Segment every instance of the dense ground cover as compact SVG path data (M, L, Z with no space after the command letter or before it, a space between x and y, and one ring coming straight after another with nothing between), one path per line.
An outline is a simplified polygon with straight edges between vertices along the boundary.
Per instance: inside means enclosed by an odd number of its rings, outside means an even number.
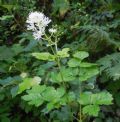
M120 47L120 1L118 0L19 0L0 0L0 122L23 122L25 121L30 122L120 122Z

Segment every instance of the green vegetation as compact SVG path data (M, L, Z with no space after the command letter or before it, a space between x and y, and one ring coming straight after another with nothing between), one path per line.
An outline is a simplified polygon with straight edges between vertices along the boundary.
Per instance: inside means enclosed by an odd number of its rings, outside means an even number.
M120 41L120 4L119 0L0 0L0 122L75 122L120 122Z

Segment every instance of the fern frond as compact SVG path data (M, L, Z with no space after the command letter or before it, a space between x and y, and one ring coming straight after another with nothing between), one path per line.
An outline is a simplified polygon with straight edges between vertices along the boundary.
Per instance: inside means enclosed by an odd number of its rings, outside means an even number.
M104 48L108 47L108 46L113 44L113 40L110 38L110 34L108 30L109 29L105 27L101 27L96 25L84 25L86 26L81 26L80 29L85 36L86 36L85 41L86 39L86 47L87 45L88 49L91 49L91 51L97 52L101 50L104 50Z
M98 60L97 62L100 66L100 70L101 72L105 72L108 76L108 77L114 79L112 80L116 80L120 79L120 53L114 53L110 55L108 55Z

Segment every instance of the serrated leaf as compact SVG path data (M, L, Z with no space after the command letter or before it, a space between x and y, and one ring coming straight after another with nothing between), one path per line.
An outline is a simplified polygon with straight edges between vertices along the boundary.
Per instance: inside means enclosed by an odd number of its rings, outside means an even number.
M59 100L60 100L60 99L65 93L65 89L63 88L59 88L56 90L55 91L54 87L47 87L46 91L42 94L44 96L44 100L49 101L51 101L55 102Z
M98 115L98 111L99 113L100 109L98 105L88 105L84 107L83 108L83 114L88 114L88 115L97 117Z
M113 80L117 80L120 79L120 67L119 69L120 65L120 53L114 53L110 55L108 55L98 60L97 62L100 66L100 71L104 73L106 73L109 78L113 78Z
M108 105L112 104L112 99L113 101L112 95L108 92L102 92L100 93L94 93L96 94L88 93L82 93L79 100L79 103L83 105L87 105L91 104L96 105Z
M44 85L40 85L42 86L37 85L37 86L32 87L32 89L27 91L28 94L23 96L22 97L23 100L28 101L28 104L33 105L35 105L37 107L43 104L44 100L42 95L40 94L46 90L46 86Z
M74 75L72 71L71 70L73 69L69 68L63 68L65 67L61 68L61 69L59 73L56 72L52 72L51 75L51 81L55 83L59 83L65 81L63 82L68 82L74 80L75 78L75 74ZM73 70L74 72L75 73L75 70Z
M28 90L27 93L29 94L22 96L22 100L23 98L26 102L27 100L30 105L34 105L38 107L39 106L43 104L44 102L47 103L45 102L52 104L50 103L55 104L56 104L56 102L60 103L58 102L62 99L61 98L65 93L65 89L62 87L61 87L57 89L53 88L55 87L49 86L48 87L44 85L36 85L38 86L33 86L32 89Z
M30 93L32 94L22 96L22 100L23 99L26 101L28 101L28 104L33 105L35 105L37 107L43 104L44 100L43 101L42 97L40 93L34 94L36 93Z

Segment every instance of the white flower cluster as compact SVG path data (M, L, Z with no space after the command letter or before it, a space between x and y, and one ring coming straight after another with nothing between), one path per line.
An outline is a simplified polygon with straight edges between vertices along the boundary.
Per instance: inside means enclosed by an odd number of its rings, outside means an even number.
M28 30L32 30L33 32L33 34L34 38L40 40L38 39L42 39L41 38L45 33L45 29L47 25L48 27L48 24L52 21L42 13L40 12L35 11L37 12L31 12L28 17L26 22L27 24L27 28Z
M50 31L48 32L52 33L56 33L57 31L57 30L52 28L48 30Z

